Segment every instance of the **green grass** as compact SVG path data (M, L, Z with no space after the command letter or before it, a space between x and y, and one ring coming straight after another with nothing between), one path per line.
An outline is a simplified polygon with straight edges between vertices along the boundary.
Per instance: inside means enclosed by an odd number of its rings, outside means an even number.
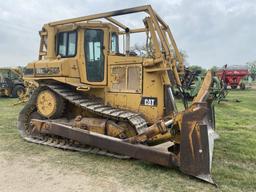
M18 113L23 106L11 106L17 101L14 99L0 98L0 155L11 161L15 158L34 157L38 159L38 166L42 163L49 163L53 170L57 166L72 172L78 170L86 173L96 180L100 177L107 181L114 180L120 183L130 190L134 188L134 191L232 191L256 191L256 90L249 90L245 91L234 91L229 93L227 99L230 101L222 102L216 106L216 129L221 138L215 142L215 147L212 174L214 179L219 187L217 188L211 185L185 175L178 170L166 168L144 162L133 160L122 160L90 154L84 154L76 152L65 151L26 142L21 139L16 128L16 122ZM235 102L236 98L242 102Z

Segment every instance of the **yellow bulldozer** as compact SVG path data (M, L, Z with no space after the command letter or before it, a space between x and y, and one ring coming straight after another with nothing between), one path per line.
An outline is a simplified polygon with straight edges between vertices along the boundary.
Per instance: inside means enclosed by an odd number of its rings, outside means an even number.
M13 98L21 97L24 93L25 95L25 87L24 83L22 79L23 74L21 69L17 68L0 68L0 96L15 97Z
M183 62L169 27L149 5L142 6L53 22L44 25L40 33L41 40L38 60L27 65L24 77L26 81L36 81L38 86L20 113L18 120L18 128L22 137L27 141L59 148L100 154L120 158L133 158L146 161L168 167L176 167L186 174L214 183L211 177L211 169L214 140L218 136L215 132L215 118L211 95L212 79L212 73L208 72L197 96L189 107L179 112L171 88L175 85L183 92L178 73L183 73ZM139 56L130 50L130 44L132 36L139 33L145 35L148 52L145 56ZM129 14L143 14L142 27L130 27L118 19Z

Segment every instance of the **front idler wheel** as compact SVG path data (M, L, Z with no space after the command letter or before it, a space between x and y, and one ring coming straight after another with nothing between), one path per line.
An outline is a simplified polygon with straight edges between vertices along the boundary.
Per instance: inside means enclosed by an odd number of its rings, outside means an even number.
M65 104L63 98L52 91L48 89L44 90L43 90L38 94L36 104L37 108L37 112L41 115L46 118L51 118L53 119L61 117L64 111Z

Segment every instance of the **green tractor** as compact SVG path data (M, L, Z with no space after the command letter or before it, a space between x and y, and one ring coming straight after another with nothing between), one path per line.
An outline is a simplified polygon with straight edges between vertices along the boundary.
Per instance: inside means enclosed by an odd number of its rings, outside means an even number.
M186 98L190 99L190 100L194 98L197 95L202 83L202 78L200 74L200 71L191 71L187 69L185 69L185 73L183 78L182 79L182 84L185 94Z
M185 100L193 100L197 95L204 79L204 75L201 74L201 71L192 71L185 67L184 74L181 78L181 82L183 89L183 93L175 89L174 92L177 97L185 97ZM228 93L223 84L215 74L214 73L212 91L213 95L213 99L219 103L222 100L226 97L227 93Z

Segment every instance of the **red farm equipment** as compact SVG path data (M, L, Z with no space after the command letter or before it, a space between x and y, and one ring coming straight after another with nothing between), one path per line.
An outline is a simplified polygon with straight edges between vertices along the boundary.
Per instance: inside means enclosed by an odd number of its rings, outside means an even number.
M223 83L225 88L227 88L229 85L232 89L236 89L239 85L240 89L244 90L245 88L245 83L243 82L242 81L243 78L249 75L249 71L247 67L245 66L237 66L239 65L229 66L225 65L223 68L219 69L216 73L219 78Z

